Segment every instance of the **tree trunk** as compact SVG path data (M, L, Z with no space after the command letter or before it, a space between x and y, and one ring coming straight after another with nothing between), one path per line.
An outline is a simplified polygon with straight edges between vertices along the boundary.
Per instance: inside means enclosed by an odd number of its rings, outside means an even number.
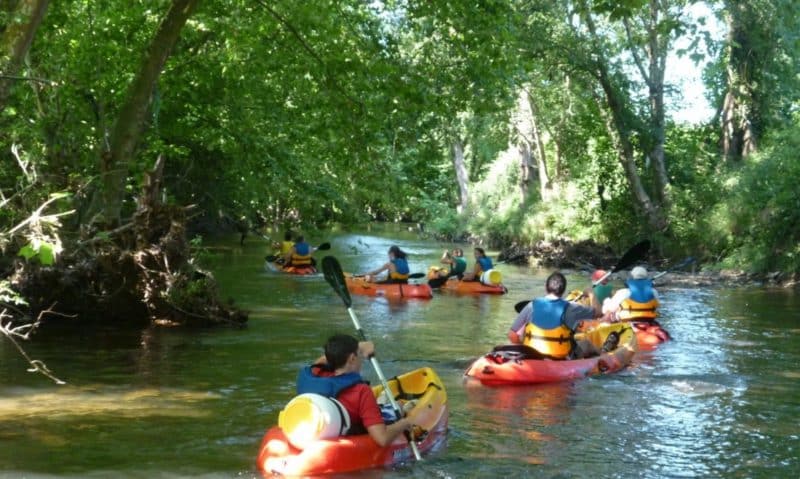
M460 201L457 209L458 213L465 212L469 204L468 183L468 178L465 165L464 156L464 149L462 141L460 139L456 139L453 144L453 164L459 189L459 195Z
M518 150L520 154L520 166L521 170L520 177L521 202L524 204L526 201L528 196L532 173L532 159L530 143L521 138L518 144Z
M6 103L11 92L13 82L18 81L12 78L19 70L29 50L36 32L44 16L50 0L20 0L13 15L23 20L8 25L3 33L0 45L1 50L0 79L0 113L4 110Z
M752 77L755 67L752 57L755 53L751 47L746 17L752 14L747 2L735 2L727 1L726 6L725 22L728 29L726 41L726 55L727 59L726 76L727 89L724 99L721 117L721 143L723 154L727 160L733 161L745 158L756 151L757 137L753 127L754 122L753 115L754 93L751 86L753 81Z
M529 91L527 98L530 106L531 116L531 136L536 147L535 154L537 166L541 198L546 201L552 197L553 189L551 180L547 167L545 146L541 131L538 125L538 110L532 94Z
M170 8L159 27L148 48L136 77L129 87L125 102L121 108L113 127L108 151L104 151L101 156L100 169L102 177L101 196L101 221L112 225L119 220L130 163L144 126L144 122L150 100L163 67L179 37L181 29L191 15L199 0L173 0Z

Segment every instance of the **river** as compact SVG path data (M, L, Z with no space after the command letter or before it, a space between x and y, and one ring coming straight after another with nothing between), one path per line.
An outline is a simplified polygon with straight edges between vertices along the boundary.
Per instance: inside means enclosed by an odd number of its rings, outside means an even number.
M502 296L458 296L437 293L433 300L393 303L381 298L353 297L353 307L367 336L377 344L377 355L387 376L430 364L447 384L451 424L446 445L419 463L347 476L357 478L570 477L731 477L752 478L797 477L800 466L800 301L794 290L660 287L662 323L676 339L649 353L638 353L630 367L617 374L540 387L488 388L462 382L462 372L472 360L504 340L516 302L541 294L547 271L501 264L509 294ZM258 477L254 463L260 438L292 395L297 370L320 354L323 341L333 332L354 332L344 305L321 276L299 277L264 272L265 241L250 238L242 248L232 236L212 242L205 264L215 273L222 293L252 313L245 329L186 330L179 328L154 328L136 331L109 328L45 330L23 346L32 357L43 361L68 385L58 386L31 372L10 342L0 338L0 477L231 478ZM423 272L451 245L422 239L399 227L394 231L340 232L311 242L329 241L345 271L364 271L384 263L389 245L397 244L409 253L412 270ZM589 281L586 275L569 275L570 286L582 287ZM365 365L364 376L376 383L374 373Z

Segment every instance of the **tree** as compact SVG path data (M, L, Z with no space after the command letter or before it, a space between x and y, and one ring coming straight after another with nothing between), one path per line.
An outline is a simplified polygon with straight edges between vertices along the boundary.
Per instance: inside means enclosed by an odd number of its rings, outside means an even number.
M13 15L13 22L6 26L0 39L0 78L0 114L4 109L14 81L22 80L33 80L28 78L19 78L15 76L30 48L37 30L44 16L50 0L20 0Z

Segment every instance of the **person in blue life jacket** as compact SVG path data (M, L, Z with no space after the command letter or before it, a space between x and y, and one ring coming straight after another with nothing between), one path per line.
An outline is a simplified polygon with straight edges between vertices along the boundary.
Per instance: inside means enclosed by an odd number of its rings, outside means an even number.
M284 255L284 262L285 266L315 266L316 262L312 255L316 248L311 247L305 240L303 235L299 235L290 250Z
M380 446L386 446L406 430L414 428L411 419L407 417L401 418L390 424L386 424L372 389L362 378L360 372L364 360L374 355L374 343L367 341L360 342L350 335L337 334L330 337L324 346L324 354L313 365L302 368L297 378L297 394L313 393L336 399L345 408L350 420L350 427L346 435L368 434Z
M597 355L601 352L588 340L575 341L574 334L584 320L590 320L599 316L598 312L593 308L566 301L562 297L566 289L566 278L559 272L554 272L547 279L545 283L546 296L535 299L526 305L514 320L508 332L508 340L514 344L524 344L531 347L544 356L554 359L578 359ZM608 343L603 349L610 350L617 345Z
M653 285L653 281L649 278L646 268L638 266L632 269L629 277L626 281L626 287L619 290L609 299L603 303L602 312L609 320L620 321L653 322L658 316L657 309L659 305L659 295Z
M486 254L484 249L479 247L474 248L474 252L476 263L473 271L464 273L462 280L465 281L480 281L482 273L493 269L493 264L491 259Z
M404 284L408 282L410 271L407 259L407 254L401 250L397 245L392 245L388 251L389 261L380 267L376 269L364 274L368 282L372 282L384 284L392 284L397 283ZM375 276L384 271L388 271L385 279L381 280L376 280Z

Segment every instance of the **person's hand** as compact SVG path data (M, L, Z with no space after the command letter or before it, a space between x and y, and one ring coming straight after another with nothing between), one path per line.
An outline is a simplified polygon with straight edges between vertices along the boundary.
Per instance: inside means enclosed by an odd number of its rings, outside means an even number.
M374 355L375 349L374 343L370 341L359 341L358 351L359 355L364 358L369 358Z

